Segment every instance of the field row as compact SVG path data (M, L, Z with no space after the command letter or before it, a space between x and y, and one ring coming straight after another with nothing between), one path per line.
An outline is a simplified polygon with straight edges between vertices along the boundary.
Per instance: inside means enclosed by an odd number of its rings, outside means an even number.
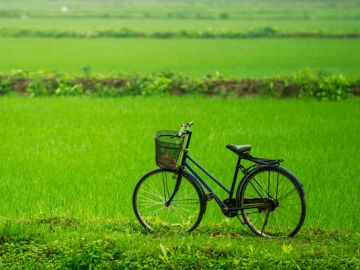
M265 27L267 28L255 29L248 32L223 30L223 31L209 29L201 31L191 31L187 30L175 31L159 31L149 32L137 31L126 28L115 30L90 30L82 31L50 30L9 29L5 28L0 28L0 36L5 37L17 37L50 38L159 38L163 39L174 38L205 39L238 39L261 38L305 38L346 39L360 39L360 32L349 32L337 33L317 31L303 32L283 32L270 27Z
M0 18L0 22L1 28L7 29L41 31L49 30L56 31L78 31L113 30L113 31L125 28L132 29L138 32L150 32L161 31L159 32L173 31L177 32L182 31L203 31L207 30L220 31L229 31L246 32L269 27L276 29L282 32L318 32L331 33L360 32L360 26L359 19L317 19L313 20L305 19L250 19L207 20L181 19L154 19L144 18L140 19L92 18L57 18L50 17L48 18Z
M228 0L206 1L176 1L166 2L157 0L145 1L113 1L107 0L99 2L93 1L65 0L60 3L51 1L46 2L38 0L27 1L21 0L14 1L4 0L0 4L0 16L5 17L19 17L23 16L42 17L56 16L59 17L98 17L107 18L111 17L136 18L180 18L185 19L189 18L208 19L249 18L247 19L262 18L274 18L303 19L330 18L335 19L347 17L348 18L358 18L359 7L357 1L353 0L337 1L333 0L327 1L284 1L276 0L266 1L262 0L254 2L249 0L241 1Z
M342 74L349 76L357 76L360 72L360 40L296 39L260 39L226 40L142 39L80 39L0 38L0 70L6 72L18 68L32 71L45 70L51 71L70 72L76 74L82 74L85 67L90 68L91 73L149 73L165 71L179 72L195 78L218 72L226 76L237 78L261 78L294 73L309 67L315 71L321 71Z

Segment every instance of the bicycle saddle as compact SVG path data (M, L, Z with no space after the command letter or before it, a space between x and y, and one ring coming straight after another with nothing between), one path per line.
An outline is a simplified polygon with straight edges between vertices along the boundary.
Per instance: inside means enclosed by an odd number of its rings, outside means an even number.
M250 151L252 147L250 146L252 145L239 145L227 144L226 147L233 152L237 154L242 154L242 153Z

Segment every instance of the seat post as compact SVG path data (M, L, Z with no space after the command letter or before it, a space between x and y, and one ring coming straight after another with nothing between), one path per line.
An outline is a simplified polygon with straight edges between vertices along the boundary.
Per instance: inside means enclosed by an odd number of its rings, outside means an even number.
M238 155L238 158L235 170L233 179L232 184L230 191L229 198L232 198L234 191L235 186L238 175L239 169L240 169L241 161L242 158L241 155Z

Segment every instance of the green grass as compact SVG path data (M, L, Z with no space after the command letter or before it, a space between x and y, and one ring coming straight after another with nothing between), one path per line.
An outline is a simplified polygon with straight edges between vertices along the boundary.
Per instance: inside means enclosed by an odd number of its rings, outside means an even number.
M155 168L153 134L159 129L177 129L180 123L193 119L196 123L190 152L229 186L236 160L234 154L224 148L227 143L243 144L248 143L253 144L253 155L286 159L284 166L294 172L304 184L307 195L308 212L304 226L359 231L360 213L354 202L359 200L360 189L356 181L360 172L358 166L360 142L358 138L360 112L357 100L333 102L264 100L239 100L176 98L140 98L108 99L82 98L45 98L33 99L3 96L0 100L0 199L0 216L14 218L30 218L38 215L71 217L85 219L135 219L131 207L131 193L138 178L149 170ZM211 203L203 223L213 224L223 221L223 217L215 203ZM230 220L236 227L240 226L236 220Z
M302 235L293 239L266 239L251 236L245 232L231 229L223 224L209 228L204 227L191 234L164 234L160 235L146 234L139 230L134 223L116 220L101 222L97 220L83 221L54 217L56 218L35 218L18 221L1 219L0 224L1 245L0 250L0 264L1 268L21 269L25 268L78 269L189 269L290 269L356 269L360 267L359 245L360 233L350 234L337 231L325 231L318 229L305 229Z
M217 72L237 78L252 77L266 77L281 74L289 74L309 67L315 70L327 71L347 75L358 75L360 70L360 40L294 39L285 39L279 40L271 39L231 40L191 40L181 39L167 40L145 39L112 39L80 40L74 39L0 38L0 71L7 71L19 68L36 71L40 69L55 71L67 71L78 74L82 72L83 66L90 66L92 72L100 72L104 73L115 72L129 73L136 72L151 72L168 70L180 72L195 77Z
M155 269L237 269L360 269L360 211L357 203L360 199L359 175L360 143L360 108L358 99L333 102L320 102L309 100L239 99L175 97L123 98L30 98L15 96L0 97L0 268L105 269ZM156 167L154 159L154 133L160 129L177 129L182 122L196 120L190 153L226 184L230 185L237 156L224 148L227 143L252 144L254 156L285 159L283 166L294 172L304 185L307 203L307 214L303 228L294 239L259 239L235 219L225 218L214 201L210 201L203 222L193 234L145 234L136 220L131 205L131 195L137 180L146 172ZM0 37L0 72L8 72L13 69L43 70L83 74L83 67L90 66L91 73L151 73L159 71L177 71L194 78L216 72L237 78L258 78L290 74L306 68L355 76L360 74L360 41L347 39L251 39L247 40L125 39L92 39L10 38ZM245 31L268 27L290 32L307 31L334 33L360 32L358 1L314 1L250 0L189 1L127 0L82 1L4 0L0 2L0 28L42 30L114 30L125 27L144 32L211 29ZM59 10L64 4L70 8L67 14ZM219 195L226 196L218 188Z
M221 30L233 30L245 32L259 28L270 27L280 30L290 32L307 32L322 31L328 33L360 32L360 22L356 19L316 19L312 20L306 19L251 19L235 19L221 20L205 19L201 20L193 19L145 18L135 19L107 18L109 19L99 18L53 18L0 18L0 24L1 28L42 30L87 30L117 30L123 28L128 28L133 30L145 32L164 31L195 30L204 30L208 29Z
M6 96L0 99L0 268L29 268L50 267L56 269L73 268L130 269L157 268L170 269L207 268L230 269L283 269L296 268L337 269L356 269L360 267L359 246L360 211L356 204L359 199L360 190L357 181L360 172L358 164L360 142L358 138L360 110L357 99L337 102L321 102L304 100L171 98L123 98L119 99L93 98L27 98ZM210 200L203 222L193 234L144 234L133 213L131 202L132 191L139 177L154 167L154 133L159 129L177 129L179 124L191 119L196 120L190 153L226 184L230 184L237 156L224 148L227 143L252 143L254 155L286 159L284 166L294 172L305 186L308 210L304 227L294 239L263 239L256 237L236 220L225 218L216 204Z
M122 0L114 2L110 0L100 1L91 1L65 0L60 2L56 1L26 0L3 0L0 4L0 8L3 16L20 16L24 15L31 16L83 16L87 17L92 16L100 16L107 17L112 16L135 17L176 17L186 18L191 17L202 18L206 17L217 18L222 14L226 13L229 17L244 18L267 18L271 17L282 18L329 18L358 17L359 7L358 2L354 0L338 1L334 0L326 1L302 1L262 0L254 2L250 0L239 1L233 0L201 1L173 1L143 0L132 2ZM69 6L69 11L65 14L59 9L63 6Z

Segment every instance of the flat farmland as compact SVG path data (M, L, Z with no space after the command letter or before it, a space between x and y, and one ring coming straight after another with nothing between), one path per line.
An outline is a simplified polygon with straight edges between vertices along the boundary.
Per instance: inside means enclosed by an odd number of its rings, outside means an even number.
M266 265L267 269L309 268L315 265L322 269L333 268L356 269L360 266L359 249L359 209L355 202L359 201L359 142L358 137L360 112L357 100L330 102L306 101L302 100L195 98L158 97L113 99L109 98L29 98L9 96L0 98L0 234L2 243L0 247L0 265L5 268L35 268L46 266L58 269L70 268L133 269L163 268L172 269L205 268L250 269ZM191 119L196 120L190 153L228 186L230 183L237 156L225 148L226 143L252 143L252 155L285 159L283 166L294 172L303 184L306 192L307 212L304 226L294 239L267 239L256 237L236 219L225 218L216 204L210 200L202 223L192 234L145 233L135 219L131 204L131 196L137 180L146 172L156 167L154 159L154 133L160 129L177 129L180 123Z
M359 181L360 139L359 75L360 71L360 8L358 0L295 1L277 0L217 0L171 1L149 0L72 0L54 1L32 0L1 0L0 5L0 268L9 269L346 269L360 269L360 188ZM178 129L181 123L195 120L190 154L229 187L236 161L236 155L225 148L225 144L251 144L253 156L284 159L282 166L293 172L305 187L307 211L304 225L295 237L278 239L257 237L237 220L225 217L214 201L208 201L206 214L199 227L193 233L146 233L137 221L132 209L131 196L138 179L148 171L156 168L154 138L155 132L162 129ZM225 192L212 185L222 198ZM190 94L179 97L179 89ZM235 93L249 93L254 96L239 96ZM226 77L207 77L219 73ZM158 72L167 74L146 76ZM230 78L247 80L234 82ZM264 82L256 79L270 78Z
M334 72L350 76L360 74L360 40L322 39L250 39L230 40L224 39L216 40L162 39L143 39L139 38L113 39L81 39L25 38L0 38L0 70L4 72L19 68L34 71L42 70L66 72L81 74L84 66L89 66L92 72L115 73L123 73L169 71L176 71L193 77L197 77L218 72L225 75L238 78L251 77L258 78L293 73L306 68L310 68L316 71Z
M188 19L166 18L139 18L135 19L117 18L93 18L89 17L79 18L63 18L59 17L33 18L0 18L0 28L42 30L71 30L76 31L99 30L118 30L122 28L127 28L133 30L146 32L165 31L180 31L184 30L191 31L200 31L209 29L218 30L240 31L245 32L260 28L271 27L281 31L294 32L304 31L305 32L311 32L322 31L328 33L360 32L360 23L358 19L344 18L320 18L311 20L306 18L285 19L258 18L253 20L245 19L228 19L224 20L218 19Z
M305 227L331 229L341 229L345 231L358 231L360 226L360 213L354 202L358 201L360 192L358 182L359 168L358 164L360 143L358 139L360 111L358 101L328 102L286 100L239 100L188 98L124 98L120 99L92 98L45 98L33 99L14 97L0 98L0 184L0 216L19 219L30 219L37 216L61 216L83 220L94 219L114 219L133 220L134 216L131 204L131 195L136 182L143 174L156 167L154 160L154 133L160 129L178 129L180 124L191 119L196 121L190 153L229 186L237 157L224 146L229 143L253 145L252 153L256 156L283 158L287 161L283 165L295 173L304 185L308 207ZM216 225L226 220L214 202L210 202L203 224ZM237 230L242 228L237 220L232 219L231 223Z

